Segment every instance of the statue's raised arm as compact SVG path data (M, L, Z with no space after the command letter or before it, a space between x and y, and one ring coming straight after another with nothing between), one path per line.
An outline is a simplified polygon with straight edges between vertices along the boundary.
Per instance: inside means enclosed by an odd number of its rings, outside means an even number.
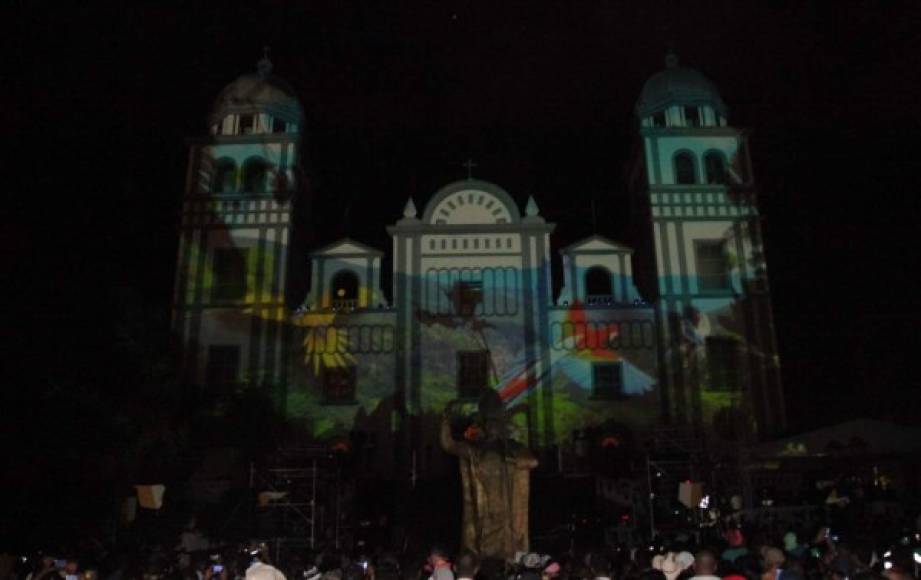
M513 464L516 469L530 470L536 468L540 464L538 460L529 449L525 447L522 447L515 452L507 456L507 461Z
M462 457L469 457L471 452L470 445L464 442L459 442L454 439L451 432L451 418L457 402L455 399L447 404L442 415L440 429L440 443L442 447L446 452Z

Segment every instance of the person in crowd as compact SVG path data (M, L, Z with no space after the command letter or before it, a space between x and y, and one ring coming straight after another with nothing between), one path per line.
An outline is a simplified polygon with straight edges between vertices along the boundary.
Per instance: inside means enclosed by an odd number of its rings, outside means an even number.
M666 580L666 577L662 571L654 568L647 568L639 573L637 580Z
M181 570L188 568L192 565L193 557L200 553L205 553L210 547L210 542L197 527L197 520L193 517L188 522L186 526L180 534L179 541L174 549L178 556L178 564Z
M693 557L688 553L681 553L688 556L681 556L672 551L665 554L660 554L654 557L652 561L652 567L663 572L668 580L676 580L686 567L690 566L693 562Z
M746 552L731 562L731 567L739 574L751 580L760 580L764 571L760 559L755 554Z
M720 578L716 575L717 569L717 559L714 553L709 550L701 550L695 555L692 567L693 575L690 580L717 580Z
M731 569L726 572L726 574L720 578L723 580L748 580L748 577L735 569Z
M393 554L385 553L376 559L375 572L375 580L400 580L401 567L399 561Z
M675 560L679 567L680 571L678 576L678 580L686 580L692 577L694 574L693 566L695 559L694 555L687 551L681 551L675 556ZM687 545L686 541L681 545Z
M46 580L59 569L55 566L55 558L49 555L41 555L37 560L35 566L31 572L27 575L25 580Z
M517 580L540 580L542 571L545 564L549 561L549 557L543 556L532 552L522 556L519 563L521 570Z
M343 580L373 580L373 568L365 559L364 561L360 561L352 562L343 567Z
M485 558L480 562L479 571L479 576L480 580L506 580L507 576L506 571L506 562L500 558Z
M761 580L779 580L786 560L786 558L783 551L775 547L767 546L763 546L761 552L763 567L763 572L761 576Z
M61 574L65 580L79 580L80 576L80 562L76 557L72 556L66 559L65 566L61 569Z
M255 543L250 545L246 552L247 556L250 558L250 562L245 572L245 580L286 580L284 574L269 563L268 546L263 543Z
M784 550L789 557L793 559L799 559L806 553L806 546L799 544L798 537L794 531L790 530L784 535L783 540Z
M590 554L586 561L589 575L588 577L594 580L610 580L612 569L611 561L603 554L595 552L595 553Z
M913 559L914 555L911 549L907 546L896 546L884 553L883 566L882 574L888 580L913 580L914 564Z
M0 553L0 580L15 580L16 570L18 562L18 558L13 554L8 551L4 550Z
M560 577L561 571L561 567L560 563L551 559L546 563L541 572L541 580L555 580Z
M886 580L886 577L878 573L868 569L863 571L859 572L853 576L853 580Z
M202 572L202 576L203 580L231 580L231 577L228 568L223 561L222 554L215 552L209 555L208 562Z
M465 550L459 554L454 566L455 576L457 580L474 580L479 570L479 561L475 554L469 550Z
M432 570L430 580L455 580L449 556L446 550L439 546L435 546L429 551L428 563Z
M721 553L721 559L733 563L736 559L749 553L745 543L745 538L740 528L736 527L730 527L724 534L724 538L729 547Z

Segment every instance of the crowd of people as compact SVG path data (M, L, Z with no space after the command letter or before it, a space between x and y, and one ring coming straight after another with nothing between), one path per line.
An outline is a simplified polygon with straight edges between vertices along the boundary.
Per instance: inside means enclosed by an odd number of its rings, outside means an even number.
M571 550L553 556L534 552L520 555L514 562L492 559L481 560L469 550L453 554L439 546L412 555L412 550L397 553L379 549L370 554L350 555L337 551L285 555L284 562L273 564L268 545L257 543L241 549L186 551L153 547L139 558L103 552L90 556L39 554L34 557L0 556L0 580L263 580L910 580L917 577L921 566L921 532L902 530L887 537L842 538L825 526L805 541L792 529L775 538L756 530L745 531L741 526L724 530L714 541L694 542L693 536L679 535L670 541L634 546L613 546L582 552Z

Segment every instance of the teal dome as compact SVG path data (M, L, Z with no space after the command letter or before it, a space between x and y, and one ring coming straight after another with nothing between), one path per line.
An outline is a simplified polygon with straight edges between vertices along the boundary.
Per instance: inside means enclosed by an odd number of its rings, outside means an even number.
M649 116L670 106L680 105L710 105L719 113L725 116L729 112L714 84L696 69L680 67L674 54L670 53L666 58L666 68L650 77L643 86L636 107L636 115L641 118Z

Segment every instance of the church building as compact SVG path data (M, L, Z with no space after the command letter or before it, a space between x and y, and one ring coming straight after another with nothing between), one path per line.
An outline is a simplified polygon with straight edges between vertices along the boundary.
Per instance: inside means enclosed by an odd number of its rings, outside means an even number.
M568 442L576 431L607 426L640 434L667 424L725 441L769 435L784 427L784 407L757 206L745 131L729 124L728 109L713 84L695 69L681 67L671 54L665 68L646 81L636 105L637 155L629 165L632 217L642 234L628 244L597 234L559 250L560 260L551 261L552 216L542 215L538 198L471 177L447 184L425 197L407 197L392 223L380 223L391 236L389 276L382 272L386 250L345 238L319 248L294 248L292 230L304 113L291 87L275 75L266 57L255 73L241 76L221 92L211 112L209 134L192 142L183 205L172 323L185 348L184 366L192 383L219 396L247 386L269 389L290 421L317 442L360 435L382 474L397 460L422 472L440 467L436 428L446 403L458 398L473 407L482 389L495 389L511 413L516 438L535 449L548 449ZM310 291L291 300L286 290L292 271L310 270ZM562 287L554 293L551 262L561 264Z

